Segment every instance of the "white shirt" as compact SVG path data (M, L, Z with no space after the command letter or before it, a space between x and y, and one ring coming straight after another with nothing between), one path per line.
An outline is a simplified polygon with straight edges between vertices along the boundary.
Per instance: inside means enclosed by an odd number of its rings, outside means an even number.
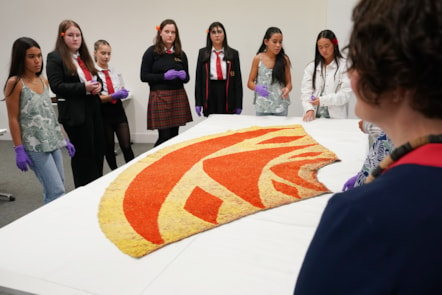
M75 54L72 55L72 56L74 63L75 64L77 68L77 72L81 82L84 83L87 81L87 80L83 71L79 65L76 57L80 55L77 53ZM91 73L93 81L97 79L97 77Z
M304 74L301 86L301 100L305 114L309 110L315 110L315 107L309 102L312 95L320 98L320 104L328 107L330 118L342 119L343 118L348 118L348 104L352 96L352 92L349 79L347 73L346 61L342 58L339 62L339 67L337 71L337 63L333 60L330 64L326 66L325 70L321 72L321 65L319 64L316 69L315 90L312 86L312 82L314 66L314 62L309 63L304 70Z
M114 68L110 67L108 69L110 77L111 78L113 87L115 92L119 90L124 87L124 86L121 74L117 72ZM106 81L106 78L104 73L105 69L102 68L96 64L95 66L98 71L98 74L103 83L103 88L101 92L102 95L109 95L108 88Z
M218 80L216 66L217 53L213 52L218 50L214 50L216 49L212 47L211 55L210 60L210 79L213 80ZM224 81L226 78L226 62L223 60L224 56L224 48L218 51L220 52L219 56L221 60L221 65Z

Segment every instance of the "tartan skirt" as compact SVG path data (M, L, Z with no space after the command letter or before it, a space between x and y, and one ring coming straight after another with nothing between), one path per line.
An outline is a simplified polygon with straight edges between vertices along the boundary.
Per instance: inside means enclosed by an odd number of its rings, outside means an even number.
M184 88L173 90L160 90L150 91L147 114L147 129L151 130L160 129L164 129L184 125L188 122L192 122L192 116L187 95Z

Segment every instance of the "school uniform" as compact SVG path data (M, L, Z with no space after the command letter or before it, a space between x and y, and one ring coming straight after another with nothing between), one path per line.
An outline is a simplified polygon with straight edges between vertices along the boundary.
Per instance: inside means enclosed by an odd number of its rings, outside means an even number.
M58 110L58 120L63 126L68 135L71 142L76 147L76 154L72 157L71 163L75 187L83 186L103 175L104 149L104 142L103 127L101 109L101 101L98 95L93 95L87 92L84 83L85 79L79 67L75 73L68 72L58 51L53 51L47 55L47 65L46 69L48 79L51 89L56 95Z
M196 70L195 93L195 105L203 107L203 113L206 117L212 114L231 114L235 113L237 109L242 109L243 92L240 66L239 55L238 50L230 49L230 54L224 51L220 53L223 78L218 78L215 65L216 55L213 47L210 51L206 48L201 48L199 51Z
M169 53L159 54L154 52L154 45L147 49L143 55L140 74L141 81L149 84L150 90L147 115L147 129L151 130L172 128L184 125L188 122L192 122L192 117L187 95L183 85L189 81L188 66L187 56L183 51L179 58L173 53ZM164 79L164 73L171 69L179 71L183 69L186 73L186 77L183 81L177 78L171 80Z

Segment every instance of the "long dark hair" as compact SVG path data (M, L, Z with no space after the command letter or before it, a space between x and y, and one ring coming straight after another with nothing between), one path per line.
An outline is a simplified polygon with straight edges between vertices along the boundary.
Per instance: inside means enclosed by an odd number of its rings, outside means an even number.
M233 58L233 50L229 47L227 39L227 34L225 29L222 23L221 23L217 21L210 24L210 25L207 31L206 45L206 49L209 53L211 51L213 44L212 40L211 40L210 36L212 29L218 27L222 29L224 33L223 48L224 46L224 60L232 60Z
M170 24L175 26L176 34L176 36L173 45L174 51L174 55L177 57L181 57L182 53L182 48L179 33L179 31L175 21L171 19L166 19L164 20L163 20L158 29L155 41L155 45L154 52L160 55L164 54L165 52L164 47L165 49L165 45L160 34L163 29L166 25L170 25Z
M339 66L339 59L343 57L340 51L337 38L333 31L329 30L322 30L318 35L316 39L315 48L315 54L314 67L312 81L312 89L316 89L315 85L316 75L316 69L319 64L321 64L321 72L323 71L325 60L321 55L318 48L318 40L322 38L324 38L329 39L332 43L334 47L334 59L337 65L337 68L334 75L338 72Z
M80 47L78 51L81 58L83 60L91 74L96 75L97 71L92 58L87 47L82 31L79 25L75 21L71 20L64 20L59 24L58 33L56 41L55 50L59 52L64 63L69 73L73 74L77 72L77 68L72 59L72 54L70 50L66 44L64 40L65 32L72 26L77 27L81 34L82 40Z
M12 77L16 76L17 78L9 94L5 94L5 96L9 96L12 93L20 79L23 75L26 67L25 63L26 55L26 51L30 48L35 47L40 49L39 44L34 40L28 37L21 37L14 41L12 48L10 68L9 73L4 86L4 90L6 89L7 81ZM40 76L43 70L44 63L42 59L42 66L40 72L36 73L37 76Z
M286 84L286 75L285 71L286 69L288 56L286 56L283 46L280 51L276 57L275 64L272 71L272 84L276 81L284 85ZM270 40L271 36L274 34L278 33L282 35L282 31L279 28L275 27L269 27L266 31L262 41L262 43L257 52L257 54L258 54L265 51L266 50L266 46L264 42L264 40Z

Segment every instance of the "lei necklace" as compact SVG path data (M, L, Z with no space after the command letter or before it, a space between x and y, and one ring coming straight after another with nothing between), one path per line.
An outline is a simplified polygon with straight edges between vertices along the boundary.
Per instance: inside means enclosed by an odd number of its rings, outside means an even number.
M372 182L376 178L386 169L395 162L413 150L419 147L429 143L442 143L442 134L437 135L431 135L420 137L412 141L406 143L393 150L389 155L384 158L365 180L365 184Z

